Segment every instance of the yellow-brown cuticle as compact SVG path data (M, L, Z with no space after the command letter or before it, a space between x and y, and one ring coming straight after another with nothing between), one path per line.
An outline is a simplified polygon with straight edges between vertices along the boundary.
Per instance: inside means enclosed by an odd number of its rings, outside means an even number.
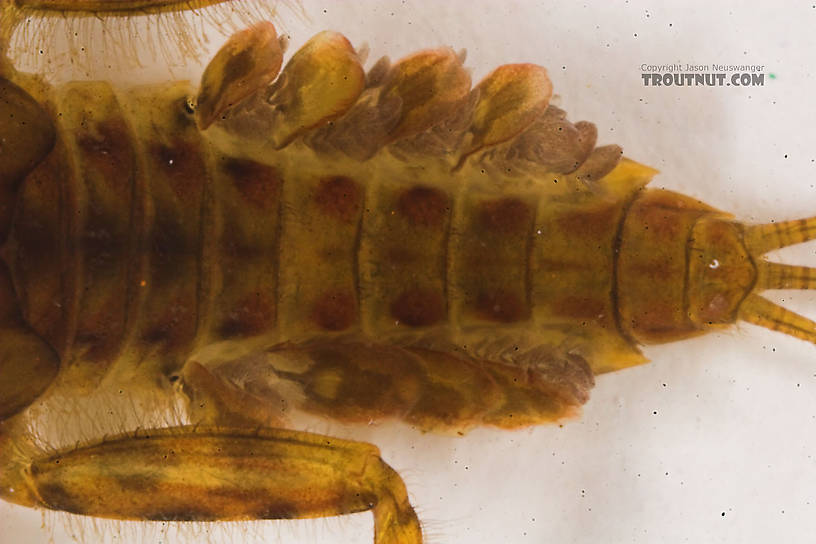
M616 284L620 325L623 333L636 342L647 343L662 343L693 336L701 332L698 326L689 317L687 308L688 258L688 244L694 225L701 216L717 211L698 201L670 191L660 190L643 190L629 208L622 225L617 256Z

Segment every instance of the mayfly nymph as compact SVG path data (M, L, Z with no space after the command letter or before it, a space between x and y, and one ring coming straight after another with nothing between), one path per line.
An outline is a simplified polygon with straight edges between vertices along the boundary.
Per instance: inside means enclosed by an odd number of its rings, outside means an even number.
M419 544L424 536L402 480L372 445L291 429L291 410L349 423L398 419L425 431L464 432L476 426L516 428L561 420L578 412L598 375L645 363L639 345L677 341L745 321L816 343L815 324L759 295L766 289L813 289L816 273L810 268L767 262L764 253L816 238L816 218L751 226L681 193L646 187L657 171L622 156L617 145L597 146L594 124L568 121L565 112L551 104L552 88L546 70L534 64L504 64L474 85L461 55L448 48L421 51L392 64L386 57L365 71L360 54L340 33L321 32L285 61L276 27L264 21L234 34L207 66L198 89L180 81L120 90L105 80L51 85L0 60L0 343L0 497L17 504L122 520L213 521L323 517L372 510L377 544ZM52 450L40 447L31 431L39 411L54 399L122 388L143 399L162 397L184 401L190 423L131 431ZM31 11L122 12L180 10L207 3L105 2L1 2L4 38Z

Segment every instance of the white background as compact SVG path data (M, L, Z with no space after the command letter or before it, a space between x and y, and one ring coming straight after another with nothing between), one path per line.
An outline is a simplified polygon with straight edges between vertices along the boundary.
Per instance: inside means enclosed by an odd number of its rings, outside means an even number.
M513 432L481 429L463 438L422 435L402 425L346 430L329 424L316 430L372 441L382 447L384 458L403 475L432 543L545 543L813 542L816 522L816 347L744 324L732 330L683 343L646 349L652 364L600 378L580 421ZM296 48L320 29L340 30L356 44L369 43L372 53L369 64L383 53L396 58L418 49L443 45L467 49L475 81L502 63L532 62L548 66L560 104L574 121L586 119L597 123L601 143L621 143L627 155L663 171L653 184L689 194L749 221L782 220L816 214L815 98L816 8L812 2L761 3L688 0L672 4L637 0L585 2L568 1L434 2L416 0L339 2L303 0L309 21L284 10L278 23ZM639 65L675 62L765 64L765 87L644 88ZM236 525L214 534L213 541L318 542L371 543L371 515L360 514L337 521L263 523L250 530ZM63 515L46 515L47 528L42 530L40 513L1 504L0 542L69 542ZM155 529L142 537L129 523L111 527L73 521L68 532L85 533L87 542L177 542L180 536ZM812 244L782 254L787 261L816 265L816 249ZM816 296L798 292L785 303L816 317ZM190 541L200 541L212 528L204 525Z

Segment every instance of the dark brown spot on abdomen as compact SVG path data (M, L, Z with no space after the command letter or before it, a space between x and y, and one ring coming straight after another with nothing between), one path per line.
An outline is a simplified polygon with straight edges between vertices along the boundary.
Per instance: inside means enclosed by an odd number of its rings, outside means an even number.
M480 219L483 228L493 231L505 236L524 235L529 228L533 215L533 211L527 204L516 198L501 198L503 199L485 201L481 204Z
M357 304L355 296L349 292L341 290L335 290L324 293L313 306L312 317L315 322L323 329L331 331L340 331L346 329L352 325L357 317Z
M417 186L403 192L399 197L397 204L397 211L413 226L439 228L445 221L450 210L450 198L440 190L422 186Z
M334 176L320 180L314 196L315 203L322 212L343 222L350 223L356 220L361 209L363 192L360 186L352 179L342 176Z
M399 322L414 327L429 326L440 322L446 316L446 304L443 292L426 288L406 288L391 305L391 313Z
M195 143L179 140L171 146L162 144L154 144L150 149L150 156L156 169L164 178L178 199L183 200L193 199L197 200L200 198L199 194L208 178L204 164L201 147Z
M235 187L245 203L253 207L270 211L276 209L279 201L282 182L279 174L275 168L249 160L229 158L222 163L222 170Z

